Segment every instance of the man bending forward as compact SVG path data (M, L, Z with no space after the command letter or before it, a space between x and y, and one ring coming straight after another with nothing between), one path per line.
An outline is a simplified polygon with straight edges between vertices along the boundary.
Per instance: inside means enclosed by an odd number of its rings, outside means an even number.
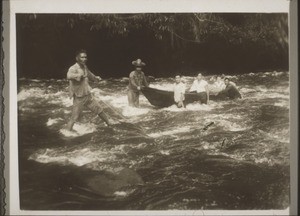
M73 97L73 108L71 118L67 125L67 129L71 131L75 122L77 121L81 113L86 106L88 108L96 114L108 125L109 127L110 123L102 108L99 103L95 100L91 94L91 88L88 82L90 80L95 81L99 81L102 79L98 76L96 76L86 67L87 57L87 53L84 49L77 52L76 59L76 63L70 67L67 74L67 78L69 81L69 85L70 97Z

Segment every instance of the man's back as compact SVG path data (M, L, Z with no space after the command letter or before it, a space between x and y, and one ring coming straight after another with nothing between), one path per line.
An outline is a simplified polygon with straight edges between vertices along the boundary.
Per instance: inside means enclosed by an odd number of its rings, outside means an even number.
M231 99L242 98L242 97L236 86L230 83L226 86L226 89L225 89L227 92L229 98Z

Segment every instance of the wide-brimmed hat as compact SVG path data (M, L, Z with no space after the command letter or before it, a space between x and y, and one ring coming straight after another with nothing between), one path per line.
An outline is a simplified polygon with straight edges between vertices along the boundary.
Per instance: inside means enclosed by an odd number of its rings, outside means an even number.
M143 62L142 61L141 59L136 59L138 60L132 61L132 63L133 65L139 67L141 67L147 65Z

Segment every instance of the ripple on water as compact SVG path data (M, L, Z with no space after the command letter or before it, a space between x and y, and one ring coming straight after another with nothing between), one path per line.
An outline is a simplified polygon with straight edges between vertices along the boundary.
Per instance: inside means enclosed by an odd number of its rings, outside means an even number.
M68 100L67 83L55 83L55 81L39 82L25 80L21 82L32 82L32 85L21 85L18 97L20 114L19 125L26 125L21 129L20 151L32 164L35 160L40 167L59 165L64 172L71 167L89 172L94 171L104 171L116 174L127 168L135 169L146 184L131 191L131 187L117 188L109 191L110 198L95 199L89 192L79 190L77 195L68 194L67 200L73 201L78 199L78 194L88 196L88 202L81 204L85 209L93 208L103 210L108 206L112 208L161 210L174 209L259 209L282 208L289 185L284 183L289 181L288 173L289 157L289 93L286 80L280 81L284 74L270 72L232 77L245 97L241 100L231 101L212 101L207 105L189 104L186 109L179 109L174 106L158 109L150 105L143 95L139 96L141 108L129 108L125 90L128 79L111 80L98 86L92 91L96 99L102 100L110 106L103 105L106 113L111 114L110 105L120 114L119 118L130 123L116 123L113 130L102 127L103 121L97 118L93 120L93 114L85 110L83 117L74 127L76 133L72 135L58 129L65 121L65 113L69 114L72 101ZM41 201L48 202L50 196L61 197L62 193L56 186L42 185L41 181L28 183L26 178L39 179L40 170L30 171L31 166L20 168L21 190L43 188L42 196L30 197L30 203ZM173 87L174 78L160 78L155 80L154 87L167 90ZM102 186L112 179L93 176L89 185L101 192L98 183ZM70 179L75 181L79 178L84 181L88 181L87 176L81 173ZM33 115L42 126L27 127L27 125L34 124ZM193 81L194 77L184 77L187 86ZM202 130L209 122L215 122L208 129ZM56 129L63 133L56 137L52 135L57 133ZM62 201L61 208L69 207ZM51 190L52 195L44 193ZM42 138L35 138L42 133ZM58 145L51 144L47 142L54 142Z

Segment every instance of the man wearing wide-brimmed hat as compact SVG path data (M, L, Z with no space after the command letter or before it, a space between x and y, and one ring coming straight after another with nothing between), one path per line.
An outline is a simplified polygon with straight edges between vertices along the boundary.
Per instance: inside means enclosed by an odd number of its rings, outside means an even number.
M134 61L131 63L135 66L135 70L131 72L129 76L128 97L129 106L135 107L139 107L139 93L142 87L144 86L148 86L148 83L145 76L143 70L142 72L142 67L146 65L145 64L141 59L138 59Z

